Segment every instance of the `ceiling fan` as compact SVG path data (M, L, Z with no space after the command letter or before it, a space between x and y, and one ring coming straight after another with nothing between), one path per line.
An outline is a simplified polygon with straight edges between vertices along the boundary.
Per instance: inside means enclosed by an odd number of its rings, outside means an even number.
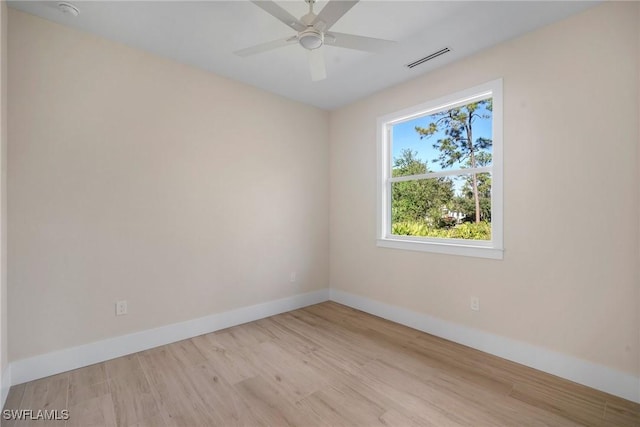
M360 0L330 0L317 16L313 11L313 6L316 0L305 0L309 5L309 12L305 15L298 19L271 0L252 0L253 3L297 32L293 36L264 43L234 52L238 56L244 57L264 52L296 43L306 49L308 57L312 80L316 81L326 79L326 70L323 49L324 45L346 48L370 52L376 52L396 43L392 41L335 32L329 32L330 28Z

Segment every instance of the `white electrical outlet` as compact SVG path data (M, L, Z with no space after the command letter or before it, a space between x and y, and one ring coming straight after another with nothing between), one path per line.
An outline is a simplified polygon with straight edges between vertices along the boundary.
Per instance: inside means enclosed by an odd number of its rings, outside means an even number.
M125 300L121 301L117 301L116 304L116 316L126 315L127 313L127 301Z
M480 305L479 298L477 297L472 296L470 299L470 306L471 310L476 311L480 311Z
M295 271L290 273L290 282L293 283L296 281L297 277L297 275Z

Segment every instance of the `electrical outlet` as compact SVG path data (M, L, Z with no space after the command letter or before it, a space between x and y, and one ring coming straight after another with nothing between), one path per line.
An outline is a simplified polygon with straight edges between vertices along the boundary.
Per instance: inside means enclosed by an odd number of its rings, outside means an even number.
M125 300L121 301L117 301L116 304L116 316L126 315L127 313L127 301Z
M295 271L290 273L290 282L293 283L296 281L297 277L297 275Z
M480 311L480 305L479 298L477 297L472 296L470 299L470 306L471 310L476 311Z

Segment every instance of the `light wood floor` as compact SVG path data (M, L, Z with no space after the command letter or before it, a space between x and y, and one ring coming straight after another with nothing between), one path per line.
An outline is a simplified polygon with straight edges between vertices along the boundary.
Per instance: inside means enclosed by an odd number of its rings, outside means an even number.
M407 328L332 302L328 302L39 380L12 387L4 409L68 409L71 414L66 426L116 425L121 426L231 426L235 425L256 426L543 426L640 426L640 405L609 395ZM4 421L3 426L24 425L46 426L45 421L25 422Z

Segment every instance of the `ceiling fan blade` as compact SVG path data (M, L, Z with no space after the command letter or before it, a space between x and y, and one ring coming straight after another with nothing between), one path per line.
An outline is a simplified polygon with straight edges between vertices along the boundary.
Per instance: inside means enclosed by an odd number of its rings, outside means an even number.
M388 47L392 46L397 42L387 40L340 33L332 32L326 34L324 42L327 45L370 52L378 52Z
M312 80L313 81L325 80L327 76L324 56L324 49L325 48L321 47L316 49L307 51Z
M250 47L236 51L233 53L239 56L244 57L257 54L264 52L282 47L297 42L297 37L295 36L293 37L289 37L285 39L280 39L260 44Z
M292 15L274 2L270 0L252 0L252 4L253 3L288 26L297 31L302 31L308 27L305 25Z
M360 1L358 0L330 0L321 11L313 22L312 25L322 31L326 31L330 28L345 14ZM322 28L318 28L317 23ZM321 21L324 25L320 24Z

